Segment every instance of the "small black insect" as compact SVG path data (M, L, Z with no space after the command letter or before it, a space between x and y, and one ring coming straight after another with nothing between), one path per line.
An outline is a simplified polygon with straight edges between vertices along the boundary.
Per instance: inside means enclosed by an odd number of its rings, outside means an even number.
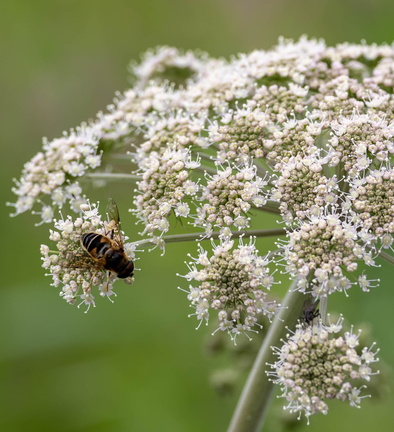
M320 300L315 298L311 297L305 300L303 306L301 320L305 325L306 326L308 326L312 324L314 319L318 317L320 315L319 310L317 308L319 301Z

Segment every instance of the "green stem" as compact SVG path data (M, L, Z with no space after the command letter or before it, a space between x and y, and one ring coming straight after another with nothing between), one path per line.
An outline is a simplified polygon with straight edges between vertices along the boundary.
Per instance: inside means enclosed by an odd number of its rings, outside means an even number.
M200 238L205 233L199 232L194 233L180 234L171 235L162 237L162 240L166 243L173 243L180 242L193 241L197 240L201 241L219 238L220 232L213 232L209 238ZM232 238L239 238L242 236L254 237L258 238L262 237L281 236L286 234L286 231L283 229L271 229L267 230L258 230L238 231L232 232ZM137 241L131 243L137 246L142 246L148 244L156 244L155 241L149 238Z
M328 305L328 295L325 295L320 298L319 311L321 320L323 324L326 324L327 315Z
M95 173L89 173L85 176L93 179L112 180L141 180L142 177L138 175L129 174L123 173L112 173L102 172L99 172Z
M256 167L257 173L260 177L264 178L267 174L268 173L270 173L270 171L269 171L261 164L259 160L254 160L254 164Z
M386 252L381 250L378 256L385 260L387 262L391 264L394 264L394 257Z
M200 151L197 151L196 153L200 158L209 162L213 164L214 164L214 159L212 159L212 156L214 156L214 153L211 154L207 154Z
M269 329L258 354L243 390L227 432L257 432L261 430L266 415L274 392L275 386L273 382L268 380L266 372L270 370L269 364L273 364L275 360L271 346L281 346L281 339L285 337L288 328L294 328L297 321L301 316L303 303L305 299L305 295L296 290L296 281L294 281L291 286L285 298L279 314L274 320Z
M217 174L218 172L217 170L206 165L202 164L195 170L205 173L205 172L213 176Z
M117 154L111 154L111 159L116 160L127 160L129 162L131 161L132 157L130 154L126 153L121 153Z
M271 213L279 215L280 213L279 206L274 202L269 202L263 206L259 207L253 207L254 210L257 210L269 213Z

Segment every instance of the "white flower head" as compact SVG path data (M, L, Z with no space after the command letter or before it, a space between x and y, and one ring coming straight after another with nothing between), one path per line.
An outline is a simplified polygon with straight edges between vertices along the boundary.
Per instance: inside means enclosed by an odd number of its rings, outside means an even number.
M356 271L360 260L369 265L374 265L374 261L368 248L368 244L362 244L357 226L334 214L329 214L316 217L312 217L310 221L302 223L298 229L288 233L289 241L284 247L287 270L294 277L301 276L310 280L308 284L299 285L299 289L304 292L313 292L319 296L329 294L335 291L342 291L345 287L349 287L347 275ZM360 279L360 285L364 290L364 282ZM341 281L346 281L342 285Z
M74 178L83 176L87 170L98 167L101 162L101 154L98 149L98 138L93 128L85 125L78 128L63 136L52 141L43 140L43 151L34 156L29 162L25 164L21 179L16 184L12 191L18 196L17 202L9 204L15 207L15 215L34 208L35 203L43 205L43 211L33 211L33 214L38 214L42 216L41 223L50 223L53 219L54 209L61 207L67 199L71 202L82 198L80 190L69 191L71 187L76 184ZM52 198L48 204L48 196Z
M288 334L281 347L272 349L278 361L271 365L271 371L267 373L272 377L271 380L278 384L282 391L282 395L288 402L285 408L292 412L303 414L308 418L312 415L320 413L327 414L328 410L327 402L331 399L337 399L343 401L348 401L351 406L359 407L361 400L364 396L359 396L361 390L359 381L369 381L371 376L375 374L371 369L370 364L377 361L376 353L367 348L357 351L359 334L348 332L341 336L343 319L339 319L337 325L326 327L319 322L308 326L299 325L293 334Z
M90 233L94 236L113 236L111 224L115 221L107 222L102 220L98 210L98 204L92 204L88 203L81 206L82 217L78 217L74 220L69 216L64 219L55 220L55 230L50 230L50 240L55 241L57 252L42 244L40 250L42 255L43 267L48 270L48 275L52 276L53 281L52 285L61 288L60 295L70 304L86 305L88 310L91 306L95 306L94 296L92 292L93 288L97 287L99 294L110 299L116 295L113 291L113 285L117 278L116 272L108 270L102 262L105 254L99 260L98 255L104 253L98 251L91 255L82 244L82 236ZM129 245L124 245L129 257L134 257L134 253ZM114 247L107 241L99 243L104 246L103 251L107 251L106 247ZM124 237L123 233L117 231L116 235Z
M155 234L158 231L162 234L168 231L170 227L168 218L173 210L177 217L188 217L190 211L190 207L186 200L196 195L199 189L198 184L190 179L191 173L198 167L200 163L198 159L193 161L189 149L185 149L174 146L170 146L161 154L154 151L149 154L143 165L143 176L142 180L138 182L138 191L141 194L136 195L134 202L136 207L134 211L138 217L145 225L145 231L151 234Z
M189 264L189 273L184 276L190 283L188 295L192 307L197 311L193 314L201 321L207 321L213 312L219 320L218 330L225 331L234 339L240 333L247 333L255 330L258 314L262 313L267 315L271 318L278 306L275 302L268 299L267 292L274 282L268 268L269 261L260 257L252 239L247 245L240 240L238 246L234 248L234 242L225 240L216 245L212 243L214 247L212 256L208 258L208 253L200 245L199 250L199 256Z
M249 164L237 166L228 165L226 166L218 165L217 174L211 175L206 174L206 184L201 186L202 191L200 200L202 204L197 208L197 217L195 220L195 225L204 227L208 225L212 225L221 228L234 226L238 229L248 228L250 218L248 215L253 206L257 207L261 207L267 202L264 196L267 181L256 174L256 170Z

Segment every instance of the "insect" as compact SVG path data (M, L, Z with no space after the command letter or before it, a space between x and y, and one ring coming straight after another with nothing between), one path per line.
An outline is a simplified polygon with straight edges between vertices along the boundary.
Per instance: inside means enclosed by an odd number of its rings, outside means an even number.
M124 279L133 276L134 264L132 260L125 254L123 243L123 236L120 229L120 219L117 204L110 198L107 209L108 221L107 227L108 231L105 235L94 232L89 232L82 234L80 241L82 247L89 256L94 262L93 268L97 270L106 270L116 274L118 278Z
M320 315L319 310L317 307L319 300L311 297L312 298L307 298L304 302L302 311L302 315L301 320L305 325L306 326L308 326L314 322L312 321Z

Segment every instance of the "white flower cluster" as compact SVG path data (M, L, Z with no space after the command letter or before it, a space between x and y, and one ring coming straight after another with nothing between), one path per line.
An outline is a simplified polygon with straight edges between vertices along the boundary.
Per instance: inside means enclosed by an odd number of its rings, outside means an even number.
M197 217L194 223L195 225L204 227L208 235L212 226L221 228L230 227L234 227L241 230L249 227L250 218L248 215L251 209L261 207L265 204L267 200L264 193L264 188L268 183L257 175L255 166L245 165L233 168L229 165L228 167L218 167L218 173L213 176L206 174L206 184L202 185L202 191L200 199L203 203L197 210Z
M387 168L383 166L380 170L370 170L366 176L362 177L349 178L349 209L354 221L359 221L362 225L364 230L380 239L384 248L390 247L393 241L394 227L394 207L392 202L394 193L393 189L394 173L393 167L389 166Z
M14 215L29 211L41 216L40 222L52 222L56 209L80 211L81 203L86 212L75 219L70 216L56 222L49 238L56 242L57 252L42 245L43 264L67 301L94 305L92 288L97 286L101 295L110 297L116 274L100 267L81 245L81 237L90 231L104 236L110 231L94 206L86 210L86 192L93 181L122 178L134 183L127 190L133 203L131 210L143 226L140 245L155 244L163 249L167 241L211 239L212 253L200 247L198 256L189 264L187 297L200 324L214 315L218 322L217 329L228 333L234 341L240 333L248 335L259 328L259 315L275 316L281 306L269 297L268 291L274 283L275 266L284 269L296 282L295 289L313 297L314 305L327 300L330 293L339 291L346 292L356 284L365 292L380 282L369 278L359 264L373 266L378 255L392 262L394 223L394 71L394 47L390 45L343 44L328 48L323 41L304 38L297 41L283 39L270 51L258 50L226 60L210 58L206 53L181 52L175 48L161 47L147 53L140 64L131 65L134 86L116 97L106 113L100 112L95 120L54 141L44 141L43 149L26 164L14 191L17 196ZM326 399L337 398L358 406L360 389L350 383L355 378L368 380L371 374L369 365L376 360L371 350L356 351L357 337L350 332L343 337L334 334L341 328L314 323L318 313L313 309L312 318L296 331L277 353L279 360L274 366L277 381L283 388L291 410L312 414L327 411ZM255 243L268 235L283 236L277 243L279 249L268 255L260 255ZM261 212L273 213L281 224L279 229L271 229ZM174 226L197 232L167 235ZM247 245L242 238L251 238Z
M284 407L291 412L302 413L309 419L310 415L320 413L327 414L328 410L327 401L333 399L349 402L350 406L359 407L362 397L361 392L365 385L360 385L362 381L370 381L371 376L379 372L373 370L372 364L379 360L375 355L379 352L366 347L360 348L359 333L355 334L352 330L347 332L342 337L343 318L340 318L337 323L325 326L320 323L311 325L306 327L299 325L293 334L289 334L281 349L274 349L274 353L278 359L271 367L269 374L272 380L280 386L283 392L281 396L285 398L289 403Z
M52 250L46 245L41 245L42 267L48 270L53 280L52 286L61 288L60 295L70 304L87 305L88 310L91 306L95 306L95 298L91 290L96 286L101 297L109 297L116 295L113 291L113 284L116 279L116 274L105 269L103 265L94 260L81 245L81 238L83 234L91 232L106 236L112 228L113 221L106 222L102 220L98 210L98 205L86 204L82 206L81 216L73 220L71 216L55 221L55 230L50 230L49 239L56 243L56 251ZM124 245L129 255L134 256L132 247Z
M173 113L169 112L157 119L157 115L153 115L151 121L152 123L144 135L144 140L140 145L136 146L136 151L135 158L143 169L146 164L145 160L149 157L150 152L156 151L161 155L166 151L167 147L172 146L179 148L186 149L193 146L204 148L209 145L203 137L201 136L207 116L206 112L200 113L200 116L192 115L180 109ZM148 125L150 122L149 113L145 121Z
M349 222L340 215L330 214L322 216L311 217L310 221L302 223L300 228L289 233L289 241L284 247L284 257L289 273L293 276L298 278L298 287L303 292L312 290L313 294L318 297L326 295L336 291L345 291L353 285L346 274L351 274L357 270L359 260L368 265L373 265L374 261L367 241L373 237L366 233L356 224Z
M197 311L193 314L200 320L200 325L203 320L208 321L211 311L215 312L219 323L217 330L226 331L235 340L236 336L242 333L246 334L251 331L255 331L255 327L259 325L257 321L258 314L262 313L270 319L275 315L279 306L275 301L268 298L268 292L274 282L268 267L270 260L266 257L260 257L252 238L247 245L240 238L238 247L234 248L234 241L221 241L219 245L213 243L213 255L208 258L208 253L200 245L199 256L189 263L190 271L184 276L188 281L192 282L189 286L188 297L192 306Z
M328 141L330 148L330 166L342 165L345 172L353 178L359 172L365 172L370 166L374 167L383 163L388 160L389 156L394 153L394 122L388 122L383 114L355 114L348 117L341 117L331 123L332 136Z
M84 125L70 133L50 142L44 138L43 151L34 156L32 160L25 164L22 177L13 191L18 197L16 203L12 204L16 210L15 215L32 209L37 201L41 206L41 211L36 213L40 214L43 222L52 222L54 215L52 206L47 204L42 200L48 197L52 201L53 205L61 208L67 200L72 201L74 209L78 209L83 200L81 187L76 179L83 176L87 170L97 168L101 163L101 154L98 149L98 140L92 128Z
M323 167L317 151L317 154L306 157L301 156L291 157L287 163L282 163L280 174L277 179L272 181L273 187L271 190L271 200L278 202L280 211L285 222L290 224L295 220L302 221L313 215L319 215L322 209L336 203L338 199L339 188L337 179L335 175L328 177L322 173Z
M130 71L137 81L139 86L143 87L148 84L150 80L160 80L163 76L163 80L171 78L171 82L176 82L179 80L181 84L188 79L192 79L194 75L205 70L208 57L205 53L196 53L189 51L182 53L174 47L163 46L146 52L140 65L132 62L130 66Z
M135 203L137 216L142 220L145 226L145 232L152 233L159 231L160 235L168 231L170 227L168 218L173 211L177 217L187 217L190 212L190 207L186 200L194 197L197 193L199 189L198 184L190 179L190 171L199 167L200 162L191 160L190 151L172 146L167 147L161 156L159 152L153 151L143 161L143 174L142 179L138 184L138 193L135 198Z

